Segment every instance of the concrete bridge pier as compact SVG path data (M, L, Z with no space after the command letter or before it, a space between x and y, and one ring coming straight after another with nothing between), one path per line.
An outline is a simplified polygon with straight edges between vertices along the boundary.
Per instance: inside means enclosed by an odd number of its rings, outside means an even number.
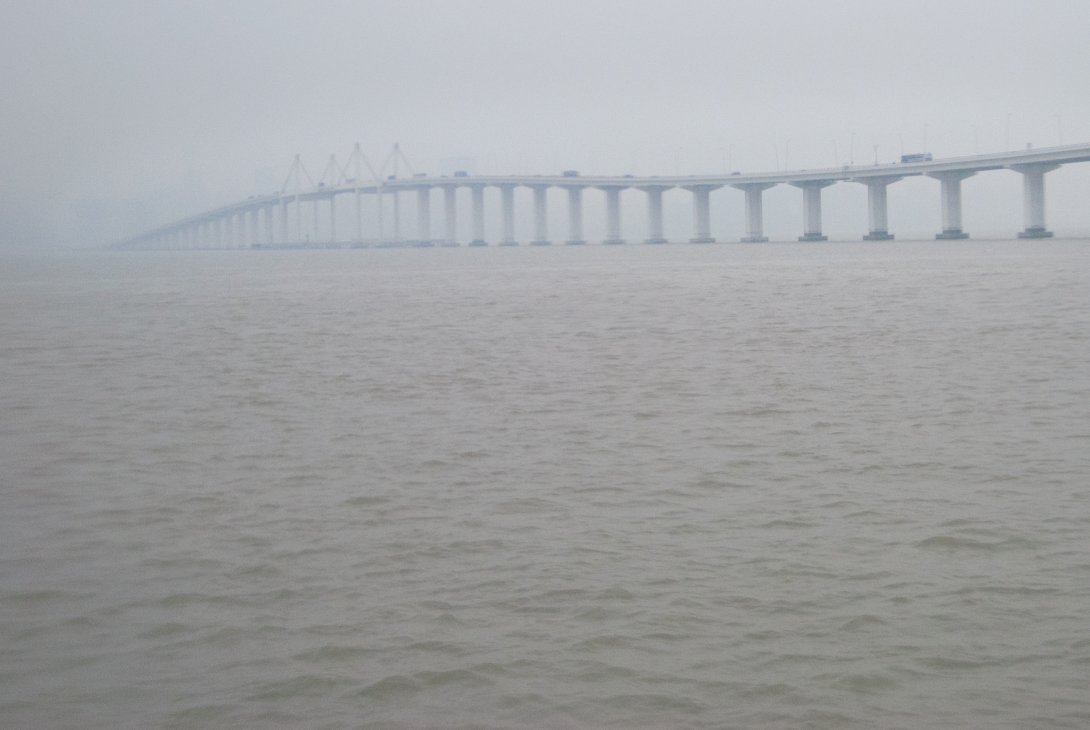
M732 186L744 191L746 200L746 234L740 241L745 242L767 242L768 238L763 233L763 206L762 195L764 190L773 187L775 183L745 183Z
M548 187L543 185L530 186L533 192L534 216L534 237L530 244L534 246L544 246L551 245L551 241L548 239L547 226L547 193Z
M582 245L586 244L583 234L582 193L582 187L578 186L571 186L567 188L568 196L569 230L568 240L564 242L567 245Z
M381 184L376 189L375 194L376 202L375 215L376 231L375 242L382 245L385 239L384 214L384 190Z
M929 176L939 180L941 184L942 221L943 231L935 236L937 240L949 240L966 239L970 236L962 230L961 187L961 181L975 174L971 171L952 171L948 172L928 173Z
M443 187L444 193L445 235L443 243L446 246L457 246L457 227L456 198L457 188L453 185L448 185Z
M716 242L715 238L711 236L710 227L710 192L722 186L716 185L699 185L684 188L693 193L693 209L694 235L689 242L701 244Z
M431 190L429 186L417 187L417 216L418 242L422 245L432 245L430 226L431 218L430 204Z
M607 232L602 244L613 245L625 244L625 240L621 236L621 222L620 195L622 187L613 186L600 188L606 193L606 224Z
M486 246L485 233L484 192L484 185L473 185L471 188L473 237L469 245L472 246Z
M1017 234L1019 238L1029 239L1053 237L1053 233L1047 230L1045 222L1045 197L1044 174L1058 168L1058 164L1031 164L1029 165L1012 165L1011 169L1023 174L1024 212L1025 230Z
M362 244L363 238L362 215L362 194L358 187L354 189L355 204L355 221L356 225L355 240L356 244Z
M500 185L501 199L502 237L499 245L504 246L513 246L518 245L514 233L514 185Z
M306 239L309 242L314 243L320 240L319 217L319 198L312 199L312 221L311 230Z
M661 186L640 188L647 194L648 226L648 236L644 242L648 244L666 244L667 240L664 235L662 195L666 188Z
M337 226L336 203L336 197L332 193L329 198L329 238L330 242L335 243L337 242Z
M827 241L828 237L822 234L821 192L823 188L831 185L833 181L805 181L790 184L801 189L803 193L804 234L798 237L798 241L803 242Z
M873 241L893 240L894 236L888 232L888 204L887 189L888 185L901 180L899 176L868 178L856 180L868 187L868 227L869 233L862 239Z
M396 189L391 190L392 202L392 226L393 242L398 243L402 242L401 227L400 198L400 191Z
M263 208L265 234L263 243L272 244L275 242L274 235L274 224L273 220L274 212L274 204L269 204Z

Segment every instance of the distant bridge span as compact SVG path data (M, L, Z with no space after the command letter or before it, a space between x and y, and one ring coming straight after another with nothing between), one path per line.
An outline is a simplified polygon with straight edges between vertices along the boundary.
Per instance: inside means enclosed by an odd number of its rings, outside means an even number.
M1044 238L1052 236L1045 223L1045 174L1064 164L1090 161L1090 143L940 159L791 171L679 176L581 176L573 171L563 175L463 175L432 177L418 173L407 177L378 175L364 159L371 177L363 179L359 145L354 153L356 172L352 178L331 160L322 182L302 187L302 168L297 157L288 181L295 180L295 190L254 197L165 225L125 240L119 246L125 248L254 248L389 245L458 245L456 188L465 187L471 190L472 245L486 245L484 191L488 186L501 190L501 245L518 245L514 232L514 189L524 186L533 192L534 235L530 245L548 245L546 190L561 187L568 196L568 244L584 244L582 194L588 188L604 191L606 206L606 244L622 244L620 192L628 188L644 191L647 203L647 243L664 243L662 193L676 187L692 192L694 243L711 243L709 192L729 185L745 193L746 231L743 242L764 242L762 198L764 190L782 183L802 189L804 229L799 241L825 241L822 231L821 190L838 182L856 182L868 187L868 231L864 240L892 240L887 221L887 187L905 177L923 175L939 180L943 226L936 239L967 239L962 227L961 181L980 172L1007 168L1023 174L1024 229L1017 234L1022 238ZM406 193L416 194L416 238L404 239L400 232L399 198ZM337 198L355 199L355 231L346 236L338 236ZM443 190L445 235L435 239L431 232L431 197L434 189ZM372 195L379 234L370 240L363 237L363 197ZM382 218L385 196L392 196L394 211L391 237L384 235ZM319 203L328 206L328 226L319 226ZM304 221L303 203L312 203L313 213L310 222Z

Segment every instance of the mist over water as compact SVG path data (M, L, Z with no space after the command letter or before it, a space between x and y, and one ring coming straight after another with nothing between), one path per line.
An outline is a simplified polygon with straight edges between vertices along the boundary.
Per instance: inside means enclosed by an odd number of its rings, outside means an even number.
M1090 242L970 242L934 243L86 254L3 258L0 289L0 723L6 727L783 728L1085 727L1089 722L1090 478Z

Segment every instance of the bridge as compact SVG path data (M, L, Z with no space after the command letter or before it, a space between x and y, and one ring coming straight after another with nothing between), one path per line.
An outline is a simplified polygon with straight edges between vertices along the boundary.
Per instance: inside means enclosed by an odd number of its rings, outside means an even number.
M253 197L156 228L123 241L119 247L153 249L335 247L460 245L457 236L457 188L470 189L472 232L468 245L485 246L485 188L500 190L501 245L516 245L514 192L519 187L532 191L534 233L529 245L550 245L547 222L547 190L556 187L566 192L568 218L567 245L586 244L583 232L583 193L595 189L605 195L606 235L602 244L622 244L620 192L630 188L646 195L647 234L644 243L665 243L662 194L677 187L692 193L693 243L714 243L710 223L710 192L727 186L745 193L745 242L765 242L762 197L766 189L783 183L800 189L804 224L800 241L827 240L822 231L822 188L849 181L867 186L868 231L863 240L889 240L887 186L912 175L938 179L942 222L936 239L963 239L961 181L978 173L1004 169L1017 171L1023 178L1024 230L1018 233L1019 238L1046 238L1052 236L1045 223L1045 174L1064 164L1090 161L1090 143L939 159L924 155L908 155L900 162L806 170L681 176L582 176L575 170L556 175L468 175L462 172L436 178L414 172L397 146L377 172L357 146L343 167L332 156L317 184L310 178L297 155L281 192ZM402 236L400 199L415 195L416 230L413 239ZM432 237L431 201L435 190L442 190L445 229L441 238ZM354 203L354 230L346 232L338 229L338 201ZM364 198L373 211L377 235L364 239ZM393 214L388 233L383 218L386 200L392 201ZM400 163L409 168L407 176L399 175ZM321 224L321 207L326 209L327 223ZM304 204L311 208L311 216L304 214Z

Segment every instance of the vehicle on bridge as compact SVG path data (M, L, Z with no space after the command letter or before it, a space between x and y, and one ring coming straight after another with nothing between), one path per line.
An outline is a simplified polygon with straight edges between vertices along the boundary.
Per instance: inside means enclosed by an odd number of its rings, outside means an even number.
M905 154L901 156L900 163L923 162L929 162L933 160L933 157L931 153L913 153L911 154Z

